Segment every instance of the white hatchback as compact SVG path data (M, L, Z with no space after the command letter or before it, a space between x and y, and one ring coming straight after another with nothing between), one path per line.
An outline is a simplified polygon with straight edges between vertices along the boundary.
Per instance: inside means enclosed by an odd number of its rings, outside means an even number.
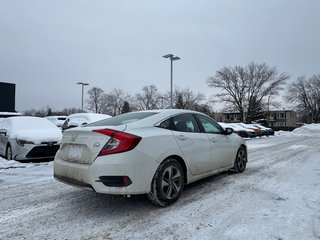
M149 199L154 203L160 206L170 205L179 198L185 185L216 173L232 169L236 172L242 172L246 169L247 157L247 148L244 140L233 132L230 128L224 129L207 115L194 111L171 109L164 110L153 110L128 113L87 125L83 127L75 128L64 132L61 146L55 157L54 164L54 177L58 180L71 185L90 188L99 193L123 195L140 194L148 194Z

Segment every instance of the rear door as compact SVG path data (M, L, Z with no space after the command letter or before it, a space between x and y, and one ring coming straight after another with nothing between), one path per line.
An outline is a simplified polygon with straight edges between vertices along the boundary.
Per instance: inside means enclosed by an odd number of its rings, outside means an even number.
M184 157L187 162L191 172L194 176L208 171L211 169L208 169L211 157L210 144L209 140L206 134L200 132L199 128L195 119L192 114L181 114L173 117L173 128L172 132L180 148L184 155Z
M211 151L211 160L209 164L209 169L214 170L232 165L234 160L235 145L231 138L233 136L224 134L222 129L219 124L218 124L210 118L200 114L197 114L196 117L197 118L202 131L204 131L209 139L210 143Z

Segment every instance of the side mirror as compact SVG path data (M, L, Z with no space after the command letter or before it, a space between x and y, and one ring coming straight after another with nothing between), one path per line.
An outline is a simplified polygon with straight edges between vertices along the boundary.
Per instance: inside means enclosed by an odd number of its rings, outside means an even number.
M232 128L228 128L228 126L225 130L225 134L227 135L231 135L234 131Z
M0 129L0 134L2 134L6 136L7 134L7 130L5 129Z

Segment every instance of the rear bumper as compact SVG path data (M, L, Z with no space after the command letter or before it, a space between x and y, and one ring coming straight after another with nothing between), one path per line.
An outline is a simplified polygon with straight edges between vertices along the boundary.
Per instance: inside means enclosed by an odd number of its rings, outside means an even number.
M59 154L56 155L54 162L54 175L57 180L70 185L86 188L90 188L99 193L120 195L135 194L142 194L149 193L151 188L151 183L155 172L159 165L159 163L136 150L131 150L133 151L117 154L115 154L99 157L90 165L71 162L59 159ZM103 176L128 176L132 182L129 186L123 187L114 186L110 187L106 186L99 178Z
M67 177L62 176L55 174L54 173L54 178L59 181L73 186L85 188L89 188L93 190L94 190L92 186L89 184L87 184L82 182L76 181L78 180L71 179Z

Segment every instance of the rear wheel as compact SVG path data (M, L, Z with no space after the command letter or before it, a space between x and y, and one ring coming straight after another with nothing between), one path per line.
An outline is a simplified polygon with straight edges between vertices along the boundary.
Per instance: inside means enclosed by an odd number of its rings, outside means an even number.
M8 145L6 151L6 159L8 160L12 160L12 149L10 145Z
M240 148L238 150L234 164L234 168L233 168L235 172L240 173L244 171L246 167L247 161L247 152L245 147L244 146L240 146Z
M181 194L183 190L184 186L184 173L182 168L179 162L174 159L167 159L162 163L161 163L154 176L151 187L151 191L148 195L149 200L153 203L157 205L162 207L167 206L177 201Z

